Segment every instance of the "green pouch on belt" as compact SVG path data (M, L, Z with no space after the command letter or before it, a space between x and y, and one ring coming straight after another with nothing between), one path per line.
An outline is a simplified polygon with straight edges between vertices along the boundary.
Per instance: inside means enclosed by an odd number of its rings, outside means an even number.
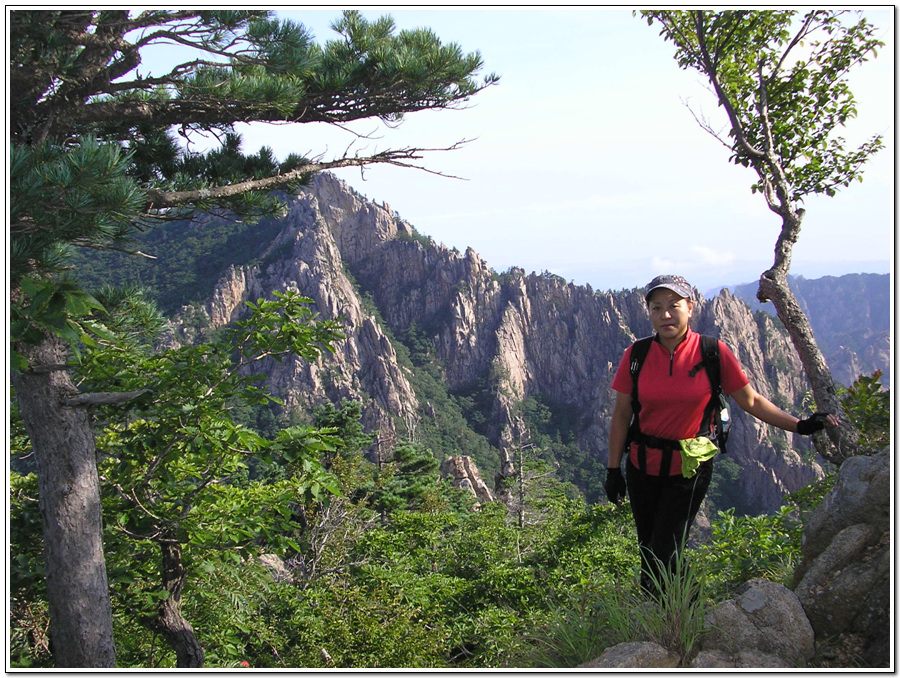
M694 477L699 464L712 458L719 449L708 438L704 437L695 438L680 440L682 464L682 475L687 478Z

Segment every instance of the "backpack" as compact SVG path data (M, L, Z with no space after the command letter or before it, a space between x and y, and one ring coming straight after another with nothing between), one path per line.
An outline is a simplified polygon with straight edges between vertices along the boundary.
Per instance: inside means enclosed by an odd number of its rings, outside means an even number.
M722 453L727 453L726 444L732 421L730 409L727 399L721 388L721 369L719 357L718 340L714 337L701 334L701 361L689 371L689 376L693 376L701 369L705 369L711 385L711 395L710 400L704 411L699 435L708 432L711 423L714 432L710 437ZM638 392L638 376L654 337L648 336L636 341L631 349L630 371L632 379L632 390L631 399L633 414L627 442L649 438L641 434L638 421L641 408ZM661 443L668 443L670 447L674 441L664 441L657 439ZM642 459L640 467L644 468Z

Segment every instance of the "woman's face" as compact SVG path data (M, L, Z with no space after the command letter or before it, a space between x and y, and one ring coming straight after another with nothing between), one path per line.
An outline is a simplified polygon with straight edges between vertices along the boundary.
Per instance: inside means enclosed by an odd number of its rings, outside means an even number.
M693 301L681 297L673 291L664 288L660 288L652 292L648 300L648 308L652 325L655 331L659 334L660 340L671 348L681 340L687 332L689 321L692 316L694 305Z

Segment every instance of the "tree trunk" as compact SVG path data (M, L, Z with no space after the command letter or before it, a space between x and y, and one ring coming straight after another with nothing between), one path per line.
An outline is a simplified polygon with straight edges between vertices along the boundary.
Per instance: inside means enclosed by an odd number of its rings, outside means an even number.
M60 668L110 668L116 666L110 601L102 539L103 533L96 449L89 413L86 409L63 406L62 401L77 393L67 369L39 370L47 367L64 365L67 359L67 350L62 340L54 336L46 336L39 346L16 344L17 351L27 359L31 370L11 376L24 426L30 440L38 468L39 504L43 522L44 564L49 607L51 646L56 666Z
M524 459L524 453L523 446L520 444L518 448L518 464L519 468L518 479L518 505L517 509L518 519L518 528L523 529L525 525L525 482Z
M803 215L803 210L791 211L782 215L783 221L782 231L776 246L774 266L761 276L757 296L761 302L772 301L778 316L788 331L811 385L818 410L837 415L842 425L826 430L835 447L817 445L818 452L829 461L839 466L844 460L856 454L858 447L858 433L854 425L846 418L829 368L814 338L812 328L788 284L788 274L792 246L797 240Z
M160 546L162 553L162 567L161 571L163 588L170 595L160 603L154 627L166 640L175 651L178 668L202 668L204 660L204 652L196 638L192 627L182 615L181 610L182 593L186 577L183 565L181 544L174 542L162 542Z

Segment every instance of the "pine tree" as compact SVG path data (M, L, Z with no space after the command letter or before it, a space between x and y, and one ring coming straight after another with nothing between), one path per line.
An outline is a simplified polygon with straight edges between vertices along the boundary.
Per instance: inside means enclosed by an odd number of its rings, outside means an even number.
M128 236L163 219L184 218L205 210L256 218L279 208L270 191L294 187L322 169L383 163L415 167L426 149L410 148L385 151L372 156L313 161L293 154L278 162L270 148L246 155L233 125L240 122L339 123L374 117L393 122L414 111L458 107L497 78L475 79L482 65L478 53L464 54L456 44L443 45L430 30L397 31L390 17L368 22L357 12L346 12L332 25L341 37L319 46L302 24L274 19L265 11L197 10L22 10L9 13L10 247L12 381L22 419L36 458L44 527L44 556L54 654L57 667L112 667L116 662L103 551L99 483L90 410L100 402L127 401L133 394L80 394L70 375L72 353L103 329L85 318L100 304L64 276L74 247L127 248ZM165 74L140 72L143 52L155 45L175 45L193 52ZM219 146L201 154L190 149L197 135L220 140Z

